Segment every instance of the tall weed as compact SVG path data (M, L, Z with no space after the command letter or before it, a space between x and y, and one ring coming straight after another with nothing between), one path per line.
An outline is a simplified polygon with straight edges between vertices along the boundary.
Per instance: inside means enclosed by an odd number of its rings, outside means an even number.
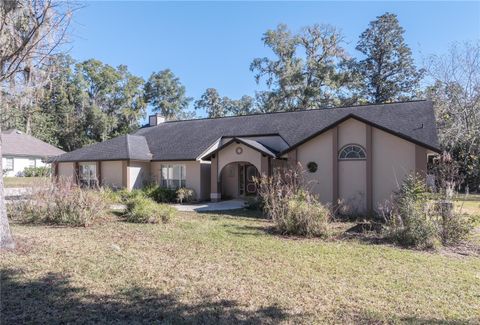
M64 180L57 182L46 182L41 186L37 186L31 189L32 193L28 198L16 201L8 205L9 215L13 218L25 223L41 223L74 226L89 226L104 219L108 213L109 204L102 195L98 195L97 191L93 190L83 189L70 181Z
M127 208L125 214L126 219L128 222L139 223L167 223L174 217L176 213L175 209L167 205L157 203L151 199L143 195L137 195L129 199L127 203Z
M385 222L384 233L386 237L399 244L405 246L411 246L422 249L434 248L442 245L450 245L458 243L466 237L471 228L468 220L465 216L452 212L446 213L443 207L446 202L443 200L432 201L429 197L423 178L415 174L411 174L406 177L400 188L391 201L381 209Z
M326 237L329 233L329 223L331 218L331 214L329 209L321 204L318 200L306 187L303 176L304 172L300 165L296 169L284 170L275 170L273 175L269 177L264 175L256 181L264 212L268 218L272 219L278 231L284 234L298 235L310 237L314 236L319 237Z

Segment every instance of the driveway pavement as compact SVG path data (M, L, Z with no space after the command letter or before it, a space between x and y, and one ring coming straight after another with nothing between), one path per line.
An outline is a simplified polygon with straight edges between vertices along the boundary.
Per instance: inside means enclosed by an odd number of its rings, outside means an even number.
M6 200L7 199L12 198L25 196L31 193L31 188L5 188L4 191Z
M236 200L229 200L217 202L209 202L194 204L177 204L171 205L175 208L180 211L195 212L221 211L229 210L240 209L245 207L245 200L234 199Z

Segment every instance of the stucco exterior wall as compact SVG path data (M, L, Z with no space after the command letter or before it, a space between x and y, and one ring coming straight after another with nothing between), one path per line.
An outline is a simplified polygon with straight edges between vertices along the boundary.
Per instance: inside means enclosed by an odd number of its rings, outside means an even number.
M150 162L131 161L128 165L128 170L127 174L129 178L129 189L135 189L142 188L150 182Z
M129 178L128 184L130 189L136 189L141 188L148 184L150 180L150 163L146 162L130 161L127 167L128 169L127 174Z
M344 146L348 144L356 144L360 145L365 148L366 144L366 127L365 123L359 121L354 119L349 119L338 125L338 151Z
M304 169L306 169L309 162L313 162L317 163L318 167L317 171L314 173L306 172L305 176L311 187L313 192L319 196L322 203L331 203L332 199L332 183L333 179L332 168L332 131L330 130L314 138L298 147L297 152L297 159Z
M48 164L44 163L41 158L35 157L27 157L4 156L2 159L2 168L5 169L6 165L7 158L13 158L13 170L9 170L4 173L5 176L10 177L21 176L25 168L30 167L32 163L36 167L50 166Z
M123 180L122 161L101 161L101 184L104 186L108 186L114 188L123 188Z
M367 201L366 192L366 160L356 160L346 161L338 160L338 182L339 196L341 212L354 215L366 213L366 199Z
M218 152L218 173L219 177L223 168L230 163L235 162L248 162L252 164L256 167L258 171L262 171L262 154L259 152L241 143L232 143ZM242 154L236 154L236 148L242 148Z
M309 161L317 162L318 168L316 173L306 173L306 178L310 183L314 192L319 195L322 202L331 203L334 197L333 186L336 175L333 164L337 163L338 173L338 198L344 203L348 212L361 214L367 212L367 186L368 182L367 167L367 160L354 160L346 161L337 159L338 153L346 144L359 144L366 150L367 158L372 160L371 176L372 188L371 197L374 209L391 197L392 193L397 190L406 175L414 171L421 163L422 167L426 159L425 150L410 142L376 128L372 128L371 152L368 152L367 138L367 124L353 119L350 119L338 125L338 143L335 151L333 137L333 130L328 131L314 138L303 144L296 149L296 160L305 168Z
M366 212L366 191L367 189L366 160L352 160L348 161L342 160L338 160L338 184L339 198L342 206L346 208L345 213L354 214L362 214ZM354 119L350 119L338 125L338 142L337 155L343 147L349 144L356 144L366 148L366 124Z
M170 161L166 162L156 161L151 163L151 167L150 171L151 179L158 184L160 184L161 178L160 166L163 164L184 164L186 168L186 187L193 189L195 192L197 200L204 200L208 198L210 194L209 191L206 193L201 189L205 189L206 185L202 185L202 164L198 161ZM203 174L205 174L205 167L203 167Z
M379 204L383 204L398 187L402 182L404 177L415 170L415 144L407 141L383 131L373 128L372 134L373 154L373 207L377 208Z
M58 175L60 179L73 179L74 175L75 175L74 164L75 163L65 162L62 162L58 163Z

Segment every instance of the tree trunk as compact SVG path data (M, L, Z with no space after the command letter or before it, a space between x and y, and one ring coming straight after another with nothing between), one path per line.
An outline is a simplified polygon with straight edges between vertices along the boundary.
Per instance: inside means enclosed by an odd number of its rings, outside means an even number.
M31 116L31 112L28 110L27 109L26 116L26 123L25 134L30 135L31 135L31 121L32 117Z
M7 214L5 201L3 177L3 173L2 150L2 144L1 125L0 127L0 249L14 249L15 245L10 229Z

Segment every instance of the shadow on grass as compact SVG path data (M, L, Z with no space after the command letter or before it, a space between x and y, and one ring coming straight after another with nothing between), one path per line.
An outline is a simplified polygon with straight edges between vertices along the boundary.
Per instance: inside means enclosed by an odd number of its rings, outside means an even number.
M355 241L370 245L385 245L394 246L391 241L385 238L377 231L372 230L367 227L365 229L363 224L358 224L350 228L345 228L343 223L337 223L337 226L340 225L340 229L335 229L334 225L330 230L330 234L326 237L306 236L291 234L285 234L278 230L273 224L256 226L231 224L227 224L223 225L228 233L237 236L270 236L285 240L310 240L317 240L321 242L342 241ZM398 246L398 248L403 248L405 247Z
M480 319L460 320L445 320L433 318L427 318L411 316L405 317L390 315L384 315L378 312L366 311L351 313L345 312L345 309L339 308L339 311L336 316L338 323L347 324L363 324L367 325L376 324L418 324L449 325L472 324L477 324Z
M342 233L337 236L337 239L342 240L356 240L363 243L368 244L379 245L390 244L390 241L385 238L382 234L382 225L378 223L362 222L358 222L353 226L347 229Z
M41 278L27 281L18 279L22 272L11 269L1 269L1 306L2 324L42 323L147 323L216 324L222 323L251 324L276 323L294 317L275 305L255 310L248 310L232 300L223 300L215 301L208 297L204 298L202 302L191 304L182 302L175 295L167 294L160 294L150 289L138 287L131 288L115 295L97 295L90 293L84 288L74 287L69 278L57 273L51 273Z
M262 220L266 220L266 219L261 211L257 210L254 210L242 208L240 209L229 210L219 211L195 211L200 214L213 216L218 215L224 217L233 217L250 218Z
M265 226L254 226L244 225L240 226L235 224L226 224L222 226L228 229L225 230L232 235L241 236L263 236L267 235L278 236L282 235L277 231L273 225Z

